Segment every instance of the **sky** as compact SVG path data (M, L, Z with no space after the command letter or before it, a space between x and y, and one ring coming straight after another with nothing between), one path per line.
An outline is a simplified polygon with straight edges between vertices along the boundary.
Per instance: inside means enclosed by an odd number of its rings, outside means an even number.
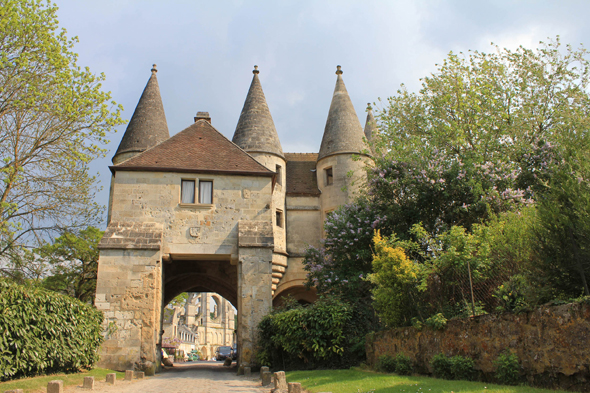
M421 0L407 1L366 0L362 1L296 0L161 1L141 0L54 0L59 8L58 15L61 27L66 29L68 36L78 36L79 42L73 49L79 54L78 65L89 67L92 72L105 74L104 90L111 92L113 99L124 107L123 118L129 120L151 73L152 64L157 64L158 80L170 134L173 135L191 125L197 111L209 111L215 128L231 140L252 79L252 66L259 65L261 82L284 152L318 152L336 80L336 66L341 65L346 86L362 125L366 118L366 105L393 96L403 83L410 92L420 89L420 79L436 71L436 67L450 52L493 51L492 43L511 49L519 47L537 48L540 42L560 36L563 43L590 46L589 1L560 0L464 1ZM107 156L91 163L91 172L96 174L102 188L94 198L99 204L107 205L111 160L126 129L124 124L110 138Z

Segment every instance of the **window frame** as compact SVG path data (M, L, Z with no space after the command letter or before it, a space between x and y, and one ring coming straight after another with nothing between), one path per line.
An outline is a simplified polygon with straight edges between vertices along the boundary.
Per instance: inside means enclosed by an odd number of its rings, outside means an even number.
M277 184L282 186L283 182L282 181L282 166L278 164L276 164L275 167L275 171L277 174Z
M284 228L284 214L283 210L279 209L276 209L275 212L275 224L277 227Z
M325 182L325 186L329 186L334 184L334 179L333 168L331 165L330 167L324 168L324 172L325 176L324 180Z
M214 203L213 198L214 183L213 179L198 179L198 198L195 199L198 200L198 204L201 205L211 205ZM210 196L210 202L208 203L201 202L202 198L201 187L201 183L209 183L211 184L211 188L209 198Z
M200 177L188 178L182 177L180 183L179 203L178 206L186 208L209 209L214 207L214 180L210 178L198 178ZM194 196L193 202L183 202L183 186L184 182L189 182L193 183L194 191ZM200 182L207 182L211 183L211 194L210 192L211 203L201 203L202 198L201 193L201 189Z
M196 191L196 183L197 185L196 179L189 179L181 178L180 195L180 204L186 204L184 205L190 204L194 204L197 199ZM184 187L183 186L185 182L194 184L193 185L193 195L192 202L184 202L183 199L183 191Z

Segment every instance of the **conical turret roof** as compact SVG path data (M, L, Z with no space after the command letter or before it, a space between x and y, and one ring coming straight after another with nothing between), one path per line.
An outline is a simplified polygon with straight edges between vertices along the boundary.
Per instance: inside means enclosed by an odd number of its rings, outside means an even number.
M169 135L164 109L162 102L158 83L156 75L157 71L155 63L151 71L152 73L141 96L121 141L113 160L114 163L116 156L123 153L142 152L168 139Z
M244 150L250 153L257 152L270 153L284 158L283 152L281 146L270 111L267 104L258 75L259 74L258 67L254 66L252 82L241 113L232 141Z
M334 154L345 153L358 153L368 148L363 141L363 130L343 81L341 67L337 65L337 80L325 128L319 153L318 160Z
M369 102L367 105L367 116L364 131L365 136L368 141L371 141L373 136L375 135L378 130L372 110L372 106Z

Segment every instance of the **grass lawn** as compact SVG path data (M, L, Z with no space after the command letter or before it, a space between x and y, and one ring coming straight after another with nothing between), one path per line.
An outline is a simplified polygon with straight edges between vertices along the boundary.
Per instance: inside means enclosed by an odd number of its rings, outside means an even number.
M5 382L0 382L0 392L3 392L7 390L22 389L25 393L40 392L45 391L48 382L54 380L63 380L64 387L74 385L82 385L85 376L95 376L95 381L104 381L106 377L106 374L115 372L116 371L100 368L96 368L86 372L67 374L56 374L52 375L27 378ZM117 372L117 379L124 379L125 373Z
M380 393L448 393L537 393L548 392L555 393L563 391L540 389L524 386L504 386L479 382L459 381L452 381L420 376L403 376L352 369L350 370L326 370L304 371L292 371L286 373L288 382L300 382L304 388L313 393L322 392L345 393L365 393L369 392Z

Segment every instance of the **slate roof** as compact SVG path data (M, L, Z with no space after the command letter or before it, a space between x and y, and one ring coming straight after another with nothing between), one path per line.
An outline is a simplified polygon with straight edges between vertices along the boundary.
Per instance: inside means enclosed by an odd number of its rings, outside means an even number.
M152 73L141 96L125 132L115 155L116 156L122 153L135 152L142 152L160 143L169 138L169 133L156 74L156 65L154 64L151 70Z
M285 153L286 165L286 182L287 184L286 195L308 196L318 196L321 194L317 184L316 165L318 154L316 153Z
M319 153L318 160L331 155L342 153L358 153L369 148L363 141L363 130L343 81L341 67L337 65L337 79Z
M274 173L259 163L252 157L229 140L218 131L206 120L198 120L198 121L172 137L152 148L117 165L108 167L114 172L119 170L134 171L181 172L218 173L269 176L273 177Z
M261 84L259 79L257 66L255 66L253 79L240 116L232 141L243 149L248 152L261 152L274 154L283 158L284 156L275 126L263 92Z

